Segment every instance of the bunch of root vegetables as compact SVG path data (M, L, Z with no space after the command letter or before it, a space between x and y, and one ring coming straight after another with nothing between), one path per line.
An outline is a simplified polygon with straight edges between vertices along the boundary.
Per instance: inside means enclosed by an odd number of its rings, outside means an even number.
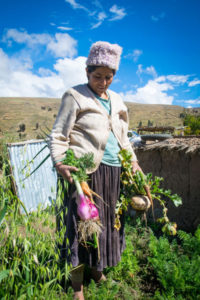
M88 176L86 172L95 166L93 160L93 153L88 153L79 158L75 157L73 150L70 149L66 151L66 155L62 163L70 166L74 166L79 170L72 173L73 180L78 194L77 207L77 213L80 219L78 223L79 242L83 244L86 248L91 245L96 248L97 248L98 252L98 257L100 260L99 244L98 239L99 241L99 236L102 230L102 225L99 216L98 210L93 199L93 195L100 197L98 194L91 190L87 182Z
M128 209L130 203L135 210L142 210L147 211L150 206L152 207L152 214L153 212L153 200L158 200L163 210L163 217L157 220L159 222L163 224L162 231L171 235L176 235L176 223L170 221L167 216L166 199L173 201L175 206L179 206L182 202L180 197L176 194L172 195L170 190L163 190L159 185L163 179L158 177L153 178L151 173L145 175L140 170L133 174L131 160L132 154L123 148L119 153L119 157L121 161L122 167L121 180L122 186L120 198L117 202L115 213L115 227L118 231L121 227L120 220L120 214ZM92 153L87 153L79 158L75 157L74 153L72 149L67 149L65 158L62 161L63 164L74 166L79 170L72 173L73 180L78 194L77 209L77 213L80 218L78 224L79 242L87 247L92 245L94 247L98 249L98 256L100 260L99 245L99 236L102 230L102 226L98 211L92 196L101 197L91 190L87 183L88 179L87 171L94 168L93 155ZM144 203L138 203L142 201Z
M175 235L177 226L175 222L170 222L170 221L167 215L167 209L166 204L168 201L172 201L176 207L182 204L181 198L176 194L172 194L170 190L165 190L159 186L163 178L154 176L156 177L153 178L151 173L144 175L142 171L137 171L133 175L132 168L132 160L131 162L132 155L128 150L122 149L119 153L119 155L122 165L121 181L122 185L121 194L116 206L116 211L115 226L118 231L121 227L120 220L120 215L124 209L125 212L130 204L135 210L143 210L145 213L151 205L152 209L152 213L154 220L153 203L154 200L157 200L162 208L163 216L157 220L159 223L163 224L162 231L170 235Z

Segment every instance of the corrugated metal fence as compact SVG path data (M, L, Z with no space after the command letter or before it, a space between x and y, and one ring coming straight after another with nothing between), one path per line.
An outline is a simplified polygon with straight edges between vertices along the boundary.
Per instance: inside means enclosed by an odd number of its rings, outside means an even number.
M56 196L57 175L54 168L50 157L30 176L24 180L24 178L34 170L43 160L49 153L49 148L47 147L32 161L34 157L47 143L43 140L32 140L19 143L8 144L8 149L13 173L15 181L17 195L24 204L28 212L36 211L39 204L42 208L46 208L49 204L50 206L54 200L55 202ZM27 166L24 170L24 168L27 164Z

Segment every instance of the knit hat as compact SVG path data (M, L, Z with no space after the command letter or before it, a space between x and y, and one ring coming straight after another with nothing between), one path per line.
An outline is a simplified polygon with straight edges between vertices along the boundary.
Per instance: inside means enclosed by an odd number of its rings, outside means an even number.
M89 56L87 57L86 65L89 66L103 66L108 67L111 69L118 70L119 66L120 58L120 56L122 52L122 48L117 44L111 44L107 42L99 41L91 45Z

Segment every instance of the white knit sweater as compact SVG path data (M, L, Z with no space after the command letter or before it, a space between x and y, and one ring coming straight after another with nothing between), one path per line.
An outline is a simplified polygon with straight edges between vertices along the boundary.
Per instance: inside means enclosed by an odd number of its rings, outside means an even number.
M73 149L76 157L79 157L88 152L92 152L94 155L95 168L90 171L90 173L95 171L98 167L102 159L107 141L109 136L110 130L112 130L119 143L120 147L128 150L132 152L132 160L136 161L137 159L127 136L128 126L128 118L127 109L121 97L116 93L110 90L109 92L111 103L111 115L109 115L105 109L95 97L95 96L85 83L84 85L79 85L69 89L62 97L62 101L57 118L53 127L50 140L50 151L52 159L54 163L63 159L68 148Z

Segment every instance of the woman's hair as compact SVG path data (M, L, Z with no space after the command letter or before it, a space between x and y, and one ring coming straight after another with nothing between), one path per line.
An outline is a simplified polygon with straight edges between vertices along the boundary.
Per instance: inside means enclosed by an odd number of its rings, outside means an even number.
M103 66L88 65L90 66L87 66L87 69L88 73L92 73L93 72L97 69ZM112 69L111 69L113 73L114 76L116 74L116 70Z

